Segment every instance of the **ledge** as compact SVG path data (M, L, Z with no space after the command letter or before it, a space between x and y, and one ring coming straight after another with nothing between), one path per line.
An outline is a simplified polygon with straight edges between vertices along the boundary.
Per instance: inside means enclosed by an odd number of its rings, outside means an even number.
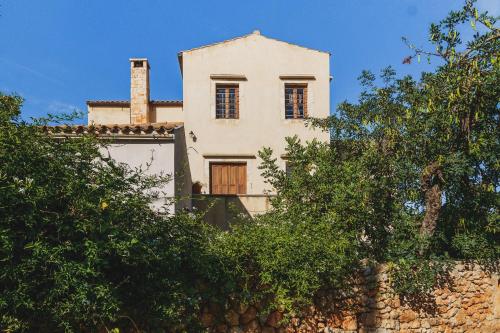
M255 155L251 154L204 154L202 155L204 158L217 159L255 159L256 157Z
M278 77L282 80L316 80L315 76L314 75L300 74L289 74L285 75L281 75Z
M199 198L204 197L210 197L214 198L219 197L250 197L267 198L276 197L276 194L213 194L203 193L201 194L192 194L192 197L196 198L199 197Z
M245 75L237 74L211 74L210 77L213 80L220 80L239 81L247 81L247 79Z

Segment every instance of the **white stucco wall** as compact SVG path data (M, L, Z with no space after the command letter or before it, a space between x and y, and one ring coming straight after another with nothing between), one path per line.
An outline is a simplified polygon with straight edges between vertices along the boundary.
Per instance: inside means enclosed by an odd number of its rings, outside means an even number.
M88 106L88 124L102 125L125 124L130 124L130 107L112 106Z
M173 198L175 195L174 179L175 175L174 140L159 140L149 139L145 140L137 139L124 139L122 140L117 140L109 145L106 149L110 156L114 159L119 162L128 164L132 168L142 168L147 175L161 174L165 175L167 174L172 176L172 180L159 190L165 193L161 195L165 198L159 200L154 203L154 207L158 209L166 202L166 198ZM171 205L168 210L173 213L174 205ZM148 167L147 163L151 163Z
M214 161L247 161L247 194L262 194L269 189L260 175L258 152L262 147L272 147L281 165L285 168L285 161L279 158L285 151L285 137L297 135L304 141L309 141L315 138L326 142L329 138L328 133L304 127L304 120L285 119L284 86L287 82L308 84L308 116L313 117L328 117L330 108L330 89L329 54L270 39L258 34L252 34L245 37L207 47L182 52L183 80L183 101L185 133L191 171L192 182L200 181L203 186L203 192L209 193L209 162ZM239 119L215 119L215 88L217 83L239 83ZM225 74L244 76L247 80L214 79L210 76ZM300 74L315 78L307 80L292 79L284 80L279 76L296 76ZM196 137L196 141L188 134L192 131ZM219 157L206 157L206 155L219 155Z
M102 105L94 105L92 106L88 106L88 124L112 125L115 124L131 124L130 113L130 107L125 107ZM151 104L149 110L149 120L153 123L178 122L184 122L184 114L182 106L172 105L174 106L157 105Z
M110 106L88 106L88 125L95 124L105 125L120 124L130 124L130 107Z
M150 107L151 117L151 122L161 123L164 122L184 122L184 114L182 106L156 106L154 105Z

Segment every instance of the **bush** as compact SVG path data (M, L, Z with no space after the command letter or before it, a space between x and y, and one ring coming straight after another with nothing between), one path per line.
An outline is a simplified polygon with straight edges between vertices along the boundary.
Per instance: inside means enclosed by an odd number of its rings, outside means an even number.
M269 307L285 309L291 311L310 303L318 291L326 287L346 288L346 278L357 266L357 258L352 245L355 240L353 236L335 229L335 224L309 219L296 223L271 213L258 218L252 223L246 223L235 226L231 232L223 235L214 244L214 250L224 261L231 279L238 282L234 289L243 301L265 302Z
M158 194L151 190L166 181L169 177L148 177L101 155L102 142L91 136L56 140L45 133L41 125L58 120L53 117L30 124L19 120L20 97L0 95L0 326L7 331L78 331L117 327L165 328L191 324L196 317L200 299L216 292L216 287L222 284L215 259L206 251L209 240L214 233L213 229L201 223L198 217L180 213L174 216L151 210L150 203ZM211 283L212 287L202 290L198 285Z

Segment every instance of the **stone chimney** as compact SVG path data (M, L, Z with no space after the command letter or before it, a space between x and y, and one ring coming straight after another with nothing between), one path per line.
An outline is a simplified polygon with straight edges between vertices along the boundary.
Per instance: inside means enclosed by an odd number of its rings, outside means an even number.
M150 67L147 58L130 58L131 72L131 85L130 108L131 115L130 119L132 124L143 124L149 122L149 103L150 97L149 74Z

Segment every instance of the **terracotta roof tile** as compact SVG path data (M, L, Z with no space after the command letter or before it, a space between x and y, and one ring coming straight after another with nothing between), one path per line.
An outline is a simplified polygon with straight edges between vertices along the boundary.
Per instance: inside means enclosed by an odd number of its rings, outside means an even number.
M173 133L174 129L184 126L182 122L170 122L168 123L159 123L137 124L122 124L100 125L72 125L50 126L44 126L44 130L49 133L55 135L71 135L94 134L100 136L115 136L113 135L128 136L132 137L144 135L153 136L167 136Z

